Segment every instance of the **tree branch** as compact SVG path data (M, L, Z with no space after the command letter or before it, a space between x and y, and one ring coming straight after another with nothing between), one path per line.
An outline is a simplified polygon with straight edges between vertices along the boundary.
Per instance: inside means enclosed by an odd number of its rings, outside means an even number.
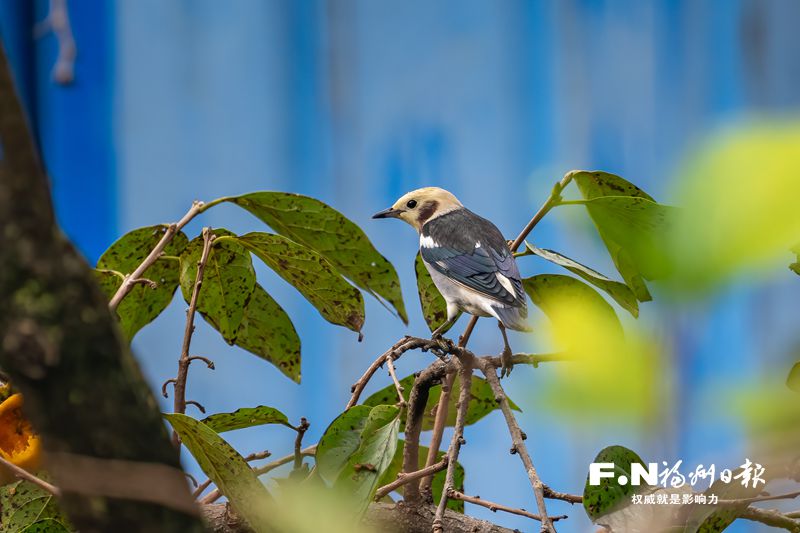
M203 247L200 259L197 264L197 269L193 288L187 313L181 353L178 363L178 372L174 382L174 388L173 409L175 413L185 413L187 403L185 398L186 386L191 359L189 354L192 336L195 328L194 323L198 300L203 281L204 271L215 237L210 228L204 228L202 232L203 240ZM177 432L173 431L173 443L177 448L180 444L180 439ZM166 388L162 387L162 394Z
M11 471L17 478L27 481L41 488L47 492L57 497L61 497L61 491L55 486L47 482L24 469L7 460L0 454L0 466L4 467Z
M780 528L796 533L800 533L800 523L786 515L782 514L776 510L769 510L752 507L746 507L737 517L757 522L773 527Z
M483 499L478 496L469 496L455 490L450 490L448 494L449 498L458 500L482 506L491 510L494 512L501 511L527 517L536 520L541 521L541 516L529 512L523 509L513 508ZM567 515L549 516L552 521L556 521L568 518Z
M300 424L295 429L297 433L294 446L294 470L301 468L303 456L301 447L303 438L310 425L307 419L303 417L301 417Z
M425 468L409 473L400 472L397 479L390 483L378 489L375 494L374 499L378 501L390 493L402 486L408 483L419 479L423 477L437 473L447 468L448 462L448 456L445 456L441 461Z

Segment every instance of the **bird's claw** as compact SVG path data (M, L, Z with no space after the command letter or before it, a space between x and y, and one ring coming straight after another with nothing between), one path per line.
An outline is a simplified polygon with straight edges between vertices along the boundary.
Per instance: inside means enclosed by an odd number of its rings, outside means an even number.
M514 367L513 358L513 354L509 346L506 346L503 350L501 354L501 370L500 377L504 378L510 375Z

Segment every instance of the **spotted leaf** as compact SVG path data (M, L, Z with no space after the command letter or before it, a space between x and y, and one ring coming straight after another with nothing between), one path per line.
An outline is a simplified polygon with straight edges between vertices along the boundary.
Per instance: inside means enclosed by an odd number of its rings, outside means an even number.
M280 424L293 428L285 414L275 408L266 406L259 406L252 408L241 408L229 413L219 413L211 415L203 419L202 422L218 433L255 426L269 424Z
M431 332L441 325L445 323L447 316L446 302L435 285L427 269L424 264L420 253L417 253L415 261L415 271L419 298L425 320ZM444 333L450 329L451 325L446 329L441 333Z

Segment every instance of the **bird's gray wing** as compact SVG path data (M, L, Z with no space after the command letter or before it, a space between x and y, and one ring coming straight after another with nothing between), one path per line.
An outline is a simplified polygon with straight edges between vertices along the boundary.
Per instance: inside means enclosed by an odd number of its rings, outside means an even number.
M433 219L422 228L426 243L420 249L422 258L436 270L463 285L497 302L514 307L525 307L526 303L519 272L516 262L500 232L492 223L466 210L459 210L465 213L456 212Z

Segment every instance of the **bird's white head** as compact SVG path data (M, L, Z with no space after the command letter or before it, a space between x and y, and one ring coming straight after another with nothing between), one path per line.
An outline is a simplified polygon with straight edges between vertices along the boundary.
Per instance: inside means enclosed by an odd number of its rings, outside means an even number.
M406 222L419 231L425 223L432 219L454 210L463 207L459 200L449 191L436 187L426 187L409 192L404 195L389 208L375 214L372 218L397 218Z

